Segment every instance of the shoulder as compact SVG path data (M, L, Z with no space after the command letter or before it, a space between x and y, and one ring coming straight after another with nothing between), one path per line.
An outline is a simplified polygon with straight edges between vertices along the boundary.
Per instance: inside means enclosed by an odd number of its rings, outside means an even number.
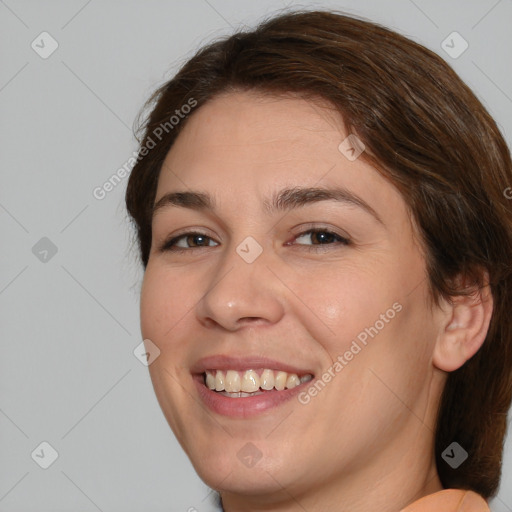
M447 489L424 497L416 501L399 512L491 512L487 503L479 494L472 491L456 489Z

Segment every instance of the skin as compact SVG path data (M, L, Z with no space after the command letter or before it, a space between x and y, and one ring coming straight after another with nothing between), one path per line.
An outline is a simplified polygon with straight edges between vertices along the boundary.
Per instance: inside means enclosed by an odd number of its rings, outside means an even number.
M492 309L489 293L430 308L424 257L403 199L393 185L361 158L351 162L337 147L348 135L339 116L324 105L293 97L276 97L250 92L229 92L198 108L191 116L165 160L158 183L156 202L167 192L194 190L214 195L218 208L212 212L174 206L159 209L152 222L153 242L141 293L141 325L143 337L157 345L162 353L149 367L155 392L168 423L203 481L222 494L225 510L322 511L397 511L423 496L443 489L435 468L433 443L436 409L448 372L459 367L477 351L485 337ZM329 369L364 329L371 326L396 302L403 307L322 390L304 406L295 399L250 419L232 418L211 412L201 401L192 380L191 367L199 358L216 354L265 356L313 371L316 379ZM360 207L329 200L270 215L262 204L276 191L289 186L345 186L375 209L382 223ZM169 236L197 230L207 235L207 239L181 238L182 254L158 249ZM252 236L264 250L252 264L246 263L235 250L247 236ZM352 241L348 246L335 240L321 245L314 235L301 235L312 227L326 229ZM246 467L236 454L249 441L261 452L261 458L254 467Z

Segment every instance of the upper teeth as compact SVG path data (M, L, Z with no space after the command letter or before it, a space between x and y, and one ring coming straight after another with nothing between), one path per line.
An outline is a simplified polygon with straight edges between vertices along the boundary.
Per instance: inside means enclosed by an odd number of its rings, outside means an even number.
M258 391L260 388L264 390L270 390L274 388L278 390L290 389L295 387L302 383L312 379L312 375L308 374L300 378L294 373L289 373L282 371L274 371L270 369L265 369L260 372L253 370L248 370L244 372L239 372L235 370L227 370L226 372L219 370L206 371L206 385L209 389L221 392L224 391L231 393L245 392L250 393Z

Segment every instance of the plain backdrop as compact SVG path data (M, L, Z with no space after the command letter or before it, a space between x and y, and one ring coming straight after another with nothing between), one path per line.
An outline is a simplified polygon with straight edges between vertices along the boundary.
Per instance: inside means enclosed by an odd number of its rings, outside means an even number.
M124 165L137 147L131 127L145 99L204 43L244 26L250 26L271 13L286 7L331 7L379 22L421 43L443 56L483 101L500 126L510 145L512 138L512 0L347 0L304 3L244 0L134 1L66 0L56 1L0 0L0 86L1 176L0 199L0 316L2 357L0 364L0 512L110 511L114 512L211 510L209 489L198 478L170 431L154 395L147 369L133 353L141 341L139 322L139 293L142 274L130 243L130 231L123 205L126 178L99 200L92 193ZM501 491L492 504L493 512L512 511L512 446L506 445ZM457 31L453 52L449 56L442 41Z

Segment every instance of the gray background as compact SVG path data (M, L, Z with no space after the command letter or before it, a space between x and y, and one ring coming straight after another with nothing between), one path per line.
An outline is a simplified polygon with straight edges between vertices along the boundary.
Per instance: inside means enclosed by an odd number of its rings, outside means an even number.
M141 278L123 206L126 179L100 201L92 193L125 163L137 147L130 128L143 101L203 43L243 25L251 26L261 17L285 6L320 6L337 8L387 25L441 54L473 89L494 116L510 144L512 137L512 0L430 1L415 0L302 2L231 0L150 1L78 0L46 1L0 0L0 108L1 152L0 225L2 237L0 256L0 315L2 359L0 365L0 511L163 511L210 510L208 488L198 479L167 425L154 396L146 367L132 353L140 342L138 299ZM512 446L508 443L501 489L492 506L493 512L512 511ZM457 58L450 57L440 45L455 30L470 44L467 50ZM46 440L59 454L48 470L37 465L51 460L50 448L38 445ZM58 44L56 51L45 59L39 55L50 50L52 41L41 32L47 31Z

